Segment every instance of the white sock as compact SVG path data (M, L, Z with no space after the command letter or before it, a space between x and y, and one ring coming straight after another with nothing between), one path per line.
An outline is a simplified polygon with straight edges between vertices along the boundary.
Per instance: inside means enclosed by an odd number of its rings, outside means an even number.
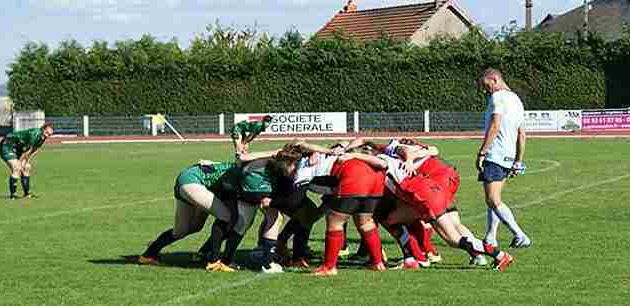
M503 223L507 225L509 229L513 234L514 236L519 237L524 237L526 236L516 221L514 216L512 212L508 206L503 203L493 210L498 217Z
M497 240L497 233L499 225L501 220L497 215L492 208L488 208L487 211L487 229L485 239L489 244L498 245Z

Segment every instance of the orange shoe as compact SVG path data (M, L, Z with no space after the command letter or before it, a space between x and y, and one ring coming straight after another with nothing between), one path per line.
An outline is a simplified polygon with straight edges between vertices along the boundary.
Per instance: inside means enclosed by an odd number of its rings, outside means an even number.
M314 276L327 277L334 276L338 274L338 272L336 268L329 268L323 265L322 265L315 270L313 274Z
M496 259L493 265L494 267L494 271L502 272L505 271L514 260L512 256L506 252L504 252L504 255L500 260Z
M145 256L140 256L138 259L137 263L140 265L148 265L155 266L159 265L159 263L157 257Z

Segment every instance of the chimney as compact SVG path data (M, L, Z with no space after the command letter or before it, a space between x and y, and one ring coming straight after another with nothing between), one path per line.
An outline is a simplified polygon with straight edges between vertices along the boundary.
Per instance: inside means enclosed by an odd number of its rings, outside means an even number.
M437 9L444 5L444 4L449 1L447 0L435 0L435 9Z
M525 8L526 10L526 29L527 31L531 31L532 29L532 14L533 4L533 0L526 0Z

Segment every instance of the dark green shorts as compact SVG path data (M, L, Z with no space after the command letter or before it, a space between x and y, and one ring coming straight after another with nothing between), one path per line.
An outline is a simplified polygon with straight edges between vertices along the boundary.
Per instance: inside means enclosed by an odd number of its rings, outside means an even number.
M19 152L13 145L5 143L2 143L1 147L1 151L0 155L2 159L6 162L10 160L16 160L20 158L23 152Z

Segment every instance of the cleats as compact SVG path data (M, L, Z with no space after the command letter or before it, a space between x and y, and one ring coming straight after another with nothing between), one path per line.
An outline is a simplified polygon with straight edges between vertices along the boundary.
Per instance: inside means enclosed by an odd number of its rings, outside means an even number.
M420 269L420 265L418 261L415 258L411 257L409 258L405 258L402 264L402 269L405 270L416 270Z
M371 270L377 272L385 272L387 269L385 265L382 262L374 265L370 265L369 268Z
M470 259L470 265L479 266L487 266L488 264L488 263L484 255L478 255Z
M26 194L24 194L23 197L25 199L34 199L39 197L34 194L30 193Z
M285 271L284 270L281 265L275 262L272 262L270 263L261 267L262 272L268 274L282 273Z
M428 252L426 256L429 262L432 263L439 263L443 260L440 254L436 252Z
M301 258L295 259L294 259L288 262L287 265L288 267L302 269L306 269L310 268L310 265L308 259L304 257Z
M140 265L146 265L155 266L159 265L159 263L157 257L147 256L140 256L138 259L137 263Z
M208 262L205 269L208 272L235 272L236 270L231 267L227 265L226 265L219 260L220 261L212 262Z
M502 272L505 271L514 260L512 256L506 252L503 252L504 256L500 259L496 259L493 265L493 270L498 272Z
M345 258L349 256L350 254L350 250L347 248L343 248L345 249L340 250L338 257L343 258Z
M313 274L314 276L323 277L328 277L335 276L339 273L338 272L336 268L327 268L326 266L322 265L315 270Z
M521 236L523 237L514 237L510 245L510 248L528 248L532 245L532 241L526 236Z

